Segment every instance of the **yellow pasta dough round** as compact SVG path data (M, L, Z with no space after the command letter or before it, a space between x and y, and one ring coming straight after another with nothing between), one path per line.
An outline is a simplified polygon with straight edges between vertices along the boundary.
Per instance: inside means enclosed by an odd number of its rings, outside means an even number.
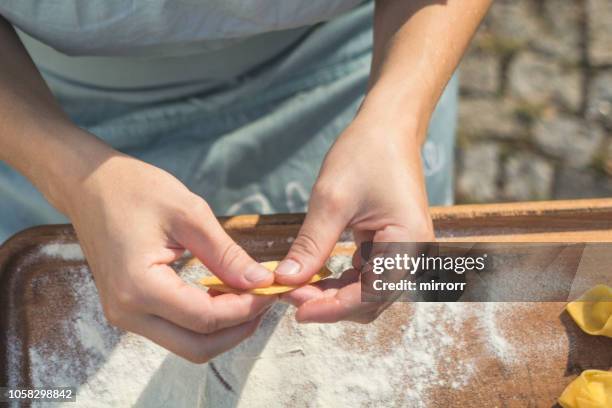
M226 285L218 278L214 276L206 277L200 280L199 283L211 289L221 292L228 293L248 293L260 295L273 295L288 292L304 285L297 286L274 284L268 287L251 289L247 291L243 291ZM314 283L330 276L331 272L324 266L320 271L311 278L306 284ZM279 261L269 261L260 263L269 270L274 271L279 263Z
M612 289L605 285L597 285L583 295L577 300L568 304L566 308L568 312L580 328L588 334L612 337Z
M558 401L563 408L607 408L612 407L612 372L596 370L586 370L577 378L567 386Z

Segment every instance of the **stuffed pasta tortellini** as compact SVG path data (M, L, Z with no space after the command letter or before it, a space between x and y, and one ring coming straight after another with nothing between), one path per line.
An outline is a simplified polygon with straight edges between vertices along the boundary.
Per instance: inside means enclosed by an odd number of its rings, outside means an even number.
M612 337L612 289L605 285L597 285L583 295L577 300L568 304L566 308L568 312L580 328L588 334Z
M593 370L586 370L567 387L557 402L564 408L607 408L612 407L612 372Z

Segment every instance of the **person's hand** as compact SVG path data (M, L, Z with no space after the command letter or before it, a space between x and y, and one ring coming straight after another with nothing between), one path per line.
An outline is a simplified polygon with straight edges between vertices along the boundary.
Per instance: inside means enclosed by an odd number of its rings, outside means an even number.
M430 242L434 240L434 236L421 167L420 146L417 127L387 128L380 122L362 115L357 117L338 139L327 155L312 193L306 218L287 256L274 273L276 281L282 284L299 284L305 282L324 265L344 229L351 227L357 245L365 241L382 242ZM330 279L292 291L281 298L298 307L296 317L299 322L332 322L347 320L365 323L373 320L388 306L389 302L373 303L361 302L361 286L357 253L353 258L354 269L347 270L340 279Z
M124 329L144 336L173 352L193 362L201 363L235 346L254 332L262 315L275 301L276 297L264 297L245 294L224 294L213 297L203 290L189 285L179 278L169 264L178 259L187 249L227 284L240 289L269 286L273 281L273 275L247 255L225 232L204 200L194 194L167 172L130 157L113 152L106 155L69 195L62 208L72 221L94 276L105 315L110 323Z

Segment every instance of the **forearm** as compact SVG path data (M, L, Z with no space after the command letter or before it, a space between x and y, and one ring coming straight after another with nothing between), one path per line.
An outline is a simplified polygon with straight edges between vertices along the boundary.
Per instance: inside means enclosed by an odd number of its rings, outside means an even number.
M377 0L374 24L374 48L369 90L362 109L397 124L417 129L414 133L421 143L424 139L429 119L441 94L457 66L480 22L493 0L410 0Z
M65 211L62 196L72 178L77 178L87 173L87 169L98 159L93 157L94 153L102 154L103 150L108 149L102 142L73 125L59 106L12 28L4 19L0 16L0 60L3 64L0 68L0 159L24 175L61 211Z

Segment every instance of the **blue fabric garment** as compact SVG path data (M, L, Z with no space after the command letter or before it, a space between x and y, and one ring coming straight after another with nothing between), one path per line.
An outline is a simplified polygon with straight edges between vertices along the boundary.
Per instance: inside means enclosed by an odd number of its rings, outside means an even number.
M57 89L52 89L65 110L76 123L120 150L171 172L192 190L206 199L217 214L296 212L305 211L310 192L325 153L354 116L366 89L372 50L372 4L365 4L335 20L313 28L298 44L223 88L189 97L156 104L125 103L101 99L91 100L64 95ZM433 205L451 204L453 200L453 158L458 82L453 77L440 101L433 116L423 154L429 199ZM0 243L15 232L33 225L67 222L65 218L51 208L29 182L4 164L0 162Z
M94 1L72 0L51 1L47 0L1 0L0 5L0 14L31 36L68 55L169 57L199 54L209 50L220 49L243 39L267 33L307 26L333 19L356 6L364 0L162 0L114 0Z

